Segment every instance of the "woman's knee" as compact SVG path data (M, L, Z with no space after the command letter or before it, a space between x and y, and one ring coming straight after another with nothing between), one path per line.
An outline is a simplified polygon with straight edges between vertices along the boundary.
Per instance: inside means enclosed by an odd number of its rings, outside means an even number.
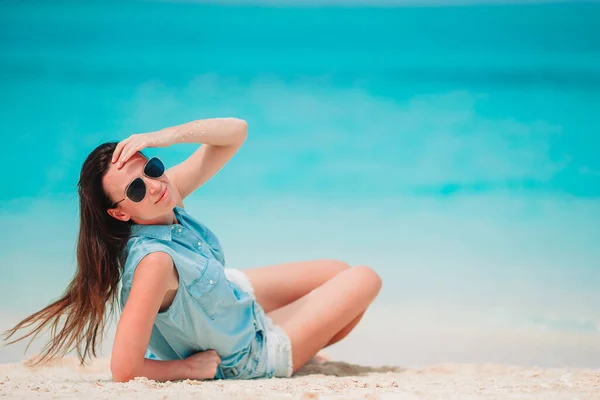
M353 271L352 273L355 277L358 287L365 290L374 298L379 292L382 286L382 281L379 275L369 266L362 265L351 267L348 263L337 260L321 260L322 267L328 270L331 274L331 279L342 272L349 270Z
M331 259L323 259L325 260L320 260L322 267L327 269L332 272L335 275L346 270L350 268L350 265L347 263L339 260Z
M357 278L361 282L361 286L369 288L372 292L374 297L378 294L381 289L382 285L382 280L380 276L369 266L362 265L360 266L356 266L351 269L356 270Z

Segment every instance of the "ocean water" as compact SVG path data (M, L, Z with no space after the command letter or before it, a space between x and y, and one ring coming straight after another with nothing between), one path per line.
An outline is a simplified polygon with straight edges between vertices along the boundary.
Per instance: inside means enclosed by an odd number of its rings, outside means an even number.
M78 218L76 185L81 164L88 153L101 142L206 117L229 116L244 118L249 124L249 140L221 172L186 201L186 207L218 235L226 251L227 266L243 269L291 261L330 258L373 267L383 277L383 290L355 332L329 350L338 359L365 364L417 365L440 362L498 362L551 366L600 366L600 3L454 4L443 2L421 6L390 2L369 8L354 2L329 4L293 2L218 5L204 2L4 1L0 3L0 129L3 172L0 202L0 328L4 329L60 296L73 275ZM193 144L148 150L171 166L193 152ZM0 347L0 363L23 359L24 344ZM112 326L103 353L110 354ZM44 344L36 341L28 355Z

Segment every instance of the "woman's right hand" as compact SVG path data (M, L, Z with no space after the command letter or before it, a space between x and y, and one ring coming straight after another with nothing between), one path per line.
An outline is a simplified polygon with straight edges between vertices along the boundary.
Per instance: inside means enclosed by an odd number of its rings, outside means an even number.
M208 351L198 352L188 357L183 361L186 363L189 373L188 379L197 380L213 379L216 374L218 365L222 361L215 350L206 350Z

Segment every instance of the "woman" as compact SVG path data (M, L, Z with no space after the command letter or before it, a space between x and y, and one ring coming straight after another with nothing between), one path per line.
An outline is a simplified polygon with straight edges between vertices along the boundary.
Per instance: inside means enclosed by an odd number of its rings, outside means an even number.
M103 333L108 304L113 310L117 301L122 309L112 350L111 369L114 380L122 382L141 377L162 381L186 379L248 379L264 377L289 377L322 349L340 340L352 330L380 290L381 280L373 270L364 266L350 268L346 263L328 260L291 263L246 270L224 269L224 256L218 240L210 230L186 212L182 201L213 176L239 150L247 135L247 122L234 118L213 118L199 120L149 133L135 134L118 143L105 143L93 150L83 164L79 180L80 216L76 274L62 298L27 318L5 333L6 340L23 328L33 327L28 334L11 342L37 335L47 327L51 327L52 336L37 362L45 361L76 348L81 362L95 354ZM167 170L157 158L148 159L140 152L145 148L192 142L202 144L186 161Z

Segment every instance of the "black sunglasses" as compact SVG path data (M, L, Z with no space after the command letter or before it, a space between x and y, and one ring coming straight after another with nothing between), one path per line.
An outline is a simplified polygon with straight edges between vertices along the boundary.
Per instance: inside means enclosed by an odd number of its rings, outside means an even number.
M126 197L119 201L112 204L110 208L114 208L121 202L128 198L132 201L137 203L142 201L144 199L146 192L146 186L143 180L139 177L133 180L127 187L125 191ZM156 157L153 157L147 161L143 169L143 175L155 179L160 177L164 174L165 168L161 160Z

